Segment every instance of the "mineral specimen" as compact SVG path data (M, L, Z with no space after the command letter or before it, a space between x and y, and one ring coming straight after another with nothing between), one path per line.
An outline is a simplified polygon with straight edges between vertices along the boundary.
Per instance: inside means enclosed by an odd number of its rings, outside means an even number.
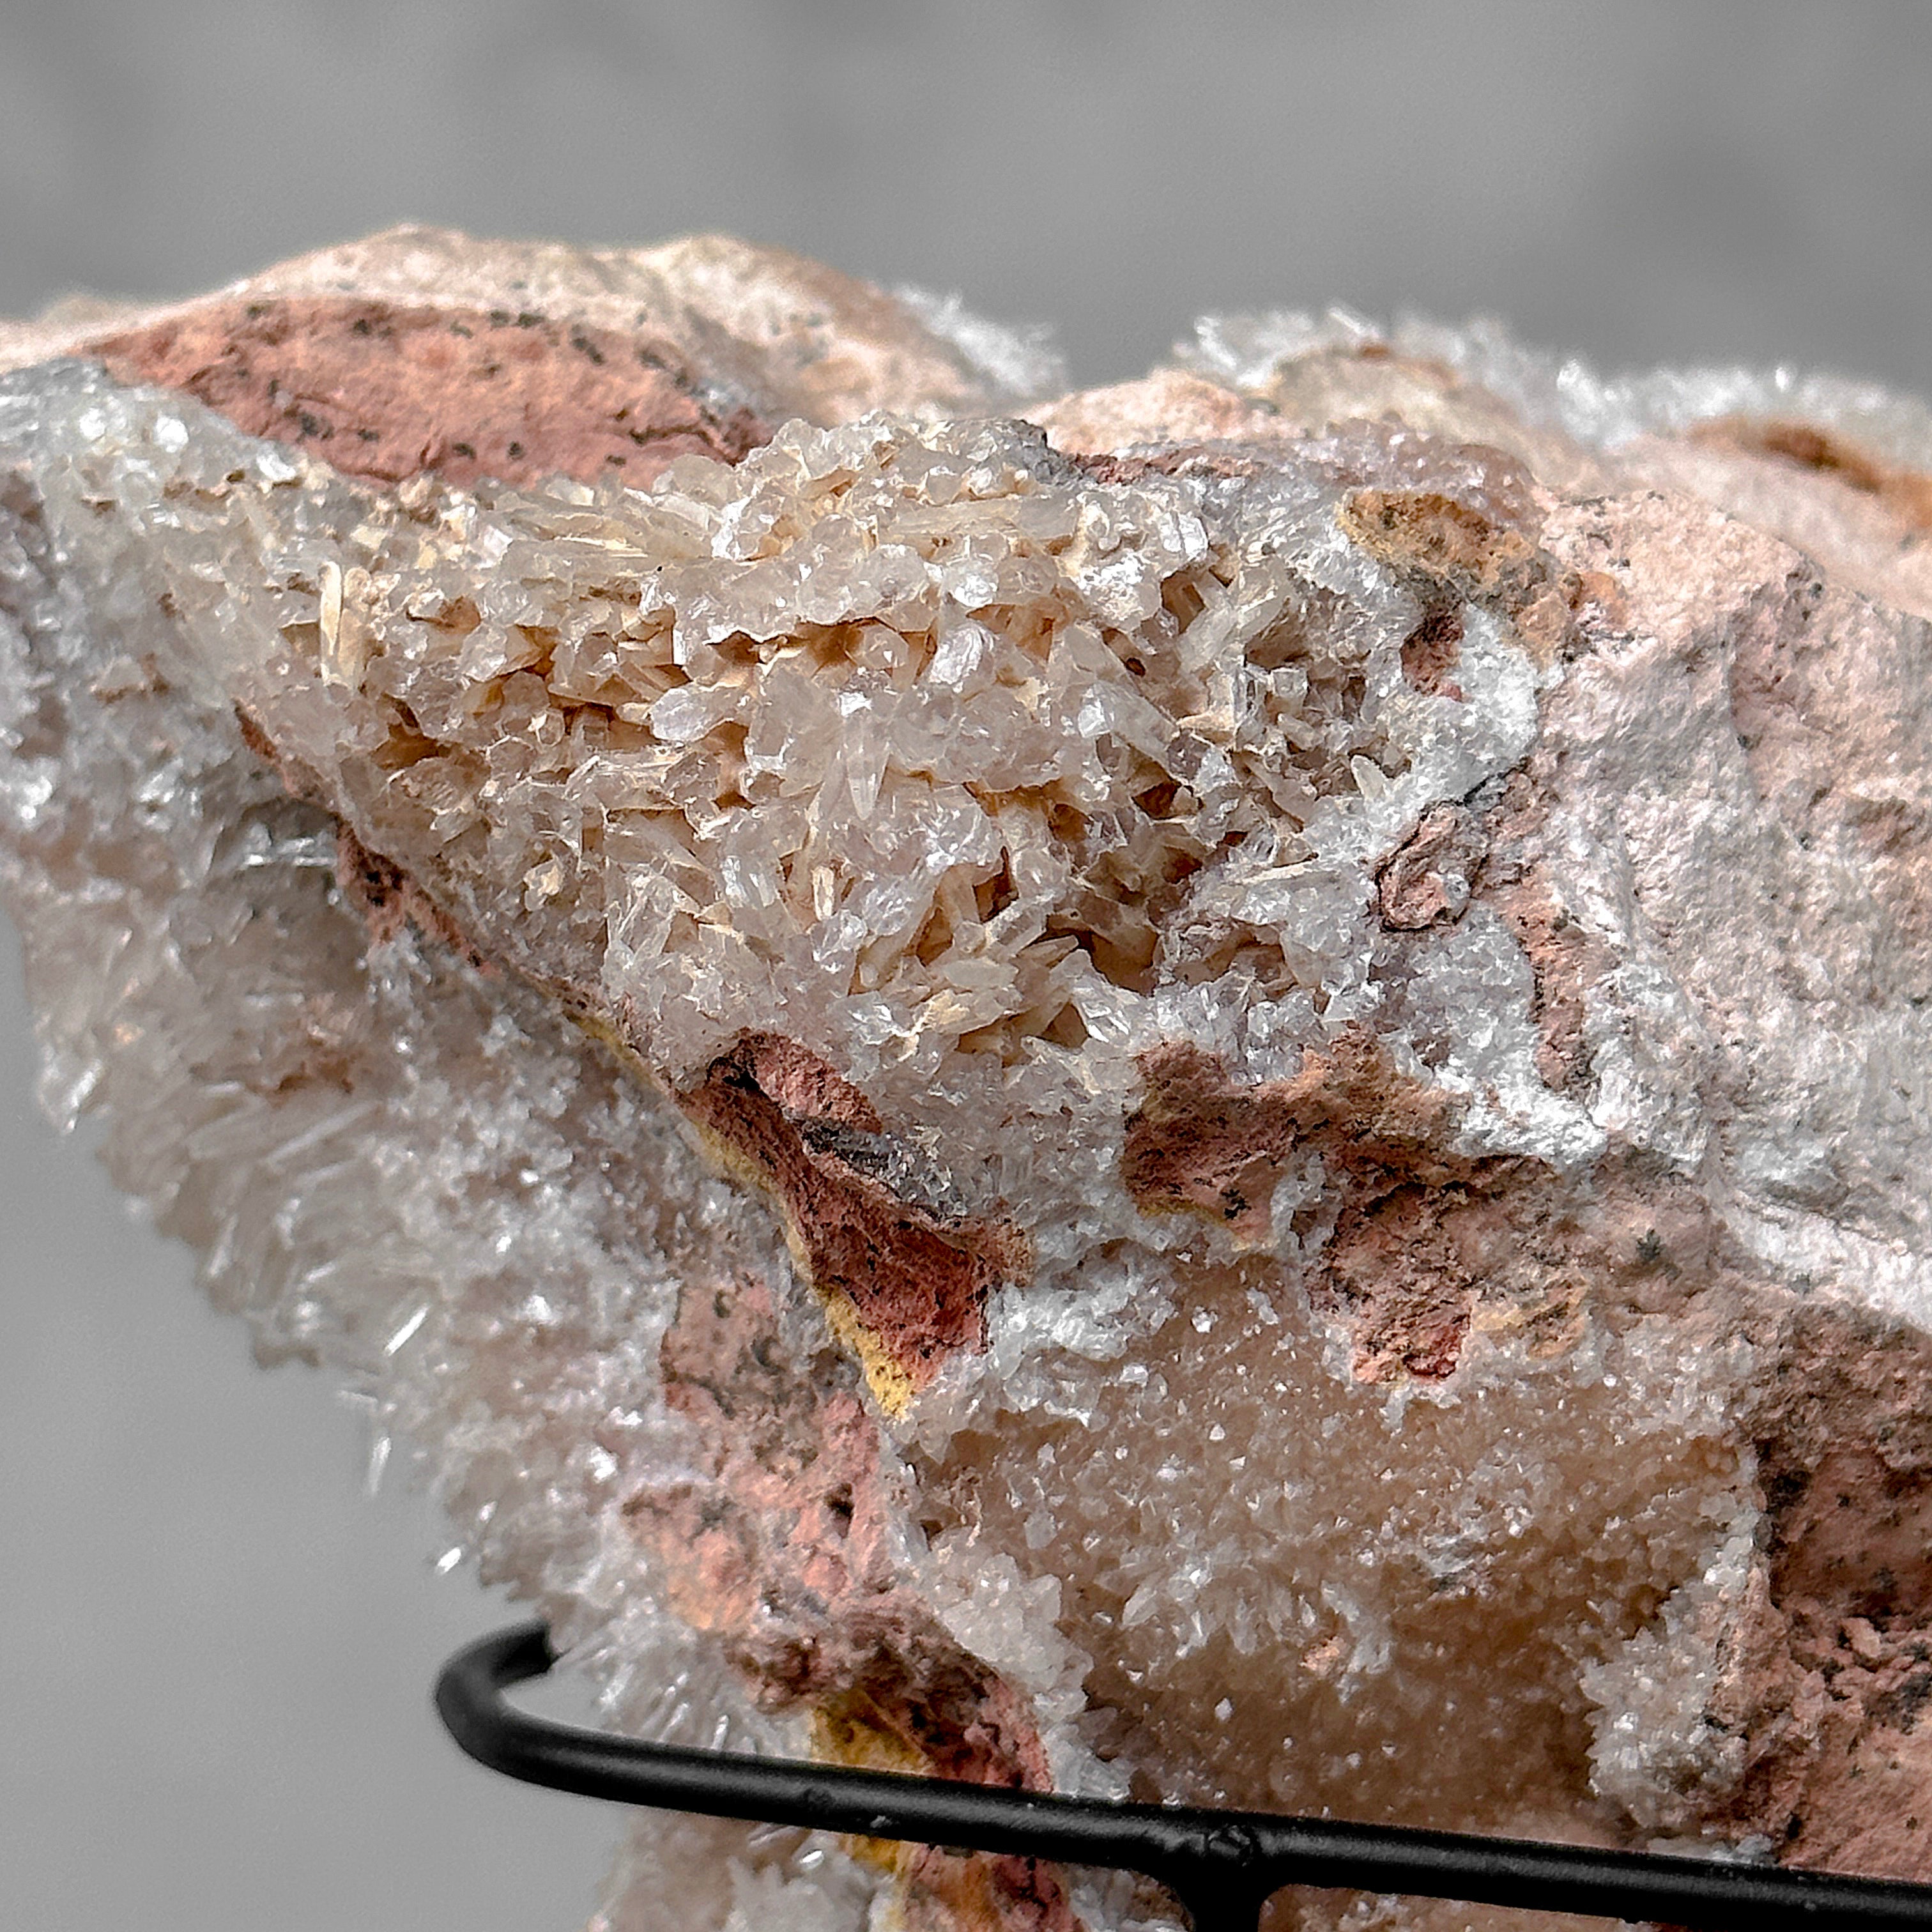
M1472 331L1280 316L1215 322L1144 382L1058 398L1051 358L960 313L723 240L602 255L404 231L163 312L68 311L0 336L0 880L23 933L56 1115L104 1114L106 1158L274 1358L301 1355L353 1379L413 1452L485 1570L528 1595L634 1731L987 1780L1732 1853L1932 1877L1932 417L1851 385L1714 372L1612 385ZM1030 1864L646 1820L597 1924L800 1932L1113 1932L1172 1922L1154 1890ZM1276 1901L1280 1926L1522 1924L1521 1916L1315 1895Z

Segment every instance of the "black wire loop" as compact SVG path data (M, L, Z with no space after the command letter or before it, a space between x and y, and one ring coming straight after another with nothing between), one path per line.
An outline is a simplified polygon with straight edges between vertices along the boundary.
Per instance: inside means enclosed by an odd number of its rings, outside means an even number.
M544 1626L532 1622L472 1643L446 1664L435 1688L437 1712L460 1748L488 1767L524 1780L592 1797L694 1814L1136 1872L1156 1879L1180 1898L1197 1932L1256 1932L1268 1898L1288 1884L1414 1895L1733 1932L1787 1932L1787 1928L1932 1928L1932 1886L1734 1863L1221 1810L1127 1804L641 1742L555 1724L515 1710L503 1696L508 1687L544 1675L556 1661Z

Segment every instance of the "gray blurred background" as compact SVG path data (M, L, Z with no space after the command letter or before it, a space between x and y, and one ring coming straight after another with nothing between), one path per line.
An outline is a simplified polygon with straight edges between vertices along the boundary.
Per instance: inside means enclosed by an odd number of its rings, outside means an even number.
M1922 4L1467 4L1149 0L727 0L516 4L511 0L0 2L0 314L26 314L70 290L154 297L191 292L295 252L409 218L493 232L639 243L706 227L790 246L877 280L953 291L1002 320L1054 322L1078 380L1137 374L1202 310L1286 304L1502 314L1526 337L1615 367L1670 359L1788 361L1932 391L1932 10ZM617 1826L603 1809L494 1780L445 1744L426 1701L441 1656L508 1614L463 1570L437 1578L431 1513L407 1494L362 1495L361 1426L313 1374L254 1369L242 1332L200 1304L186 1256L131 1222L81 1145L58 1142L32 1108L33 1051L10 933L0 959L0 1919L38 1932L572 1932Z

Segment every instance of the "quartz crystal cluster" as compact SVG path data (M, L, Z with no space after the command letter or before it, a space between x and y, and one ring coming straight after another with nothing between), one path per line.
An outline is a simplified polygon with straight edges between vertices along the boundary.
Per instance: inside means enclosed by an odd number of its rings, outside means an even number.
M73 308L0 335L0 884L22 933L55 1114L100 1116L106 1159L274 1359L299 1355L350 1381L422 1467L484 1571L528 1596L633 1732L1069 1792L1237 1804L1932 1876L1932 1107L1931 417L1852 385L1719 371L1611 384L1471 331L1283 316L1214 321L1144 381L1069 396L1040 343L722 239L603 254L403 230L164 311ZM1037 1864L646 1818L608 1888L602 1932L1124 1932L1178 1922L1156 1889ZM1274 1906L1280 1927L1527 1925L1524 1916L1312 1893Z

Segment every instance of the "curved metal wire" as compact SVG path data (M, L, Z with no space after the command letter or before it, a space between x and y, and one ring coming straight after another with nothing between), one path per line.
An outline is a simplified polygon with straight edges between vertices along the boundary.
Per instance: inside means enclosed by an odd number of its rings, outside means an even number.
M517 1711L503 1696L508 1687L546 1674L555 1660L544 1626L530 1622L482 1639L449 1660L436 1685L436 1709L460 1748L486 1766L526 1781L600 1798L724 1817L1132 1871L1155 1878L1180 1898L1197 1932L1256 1932L1267 1898L1288 1884L1415 1895L1738 1932L1788 1932L1788 1928L1932 1928L1932 1886L1718 1862L1219 1810L1115 1804L832 1766L650 1744L554 1724Z

